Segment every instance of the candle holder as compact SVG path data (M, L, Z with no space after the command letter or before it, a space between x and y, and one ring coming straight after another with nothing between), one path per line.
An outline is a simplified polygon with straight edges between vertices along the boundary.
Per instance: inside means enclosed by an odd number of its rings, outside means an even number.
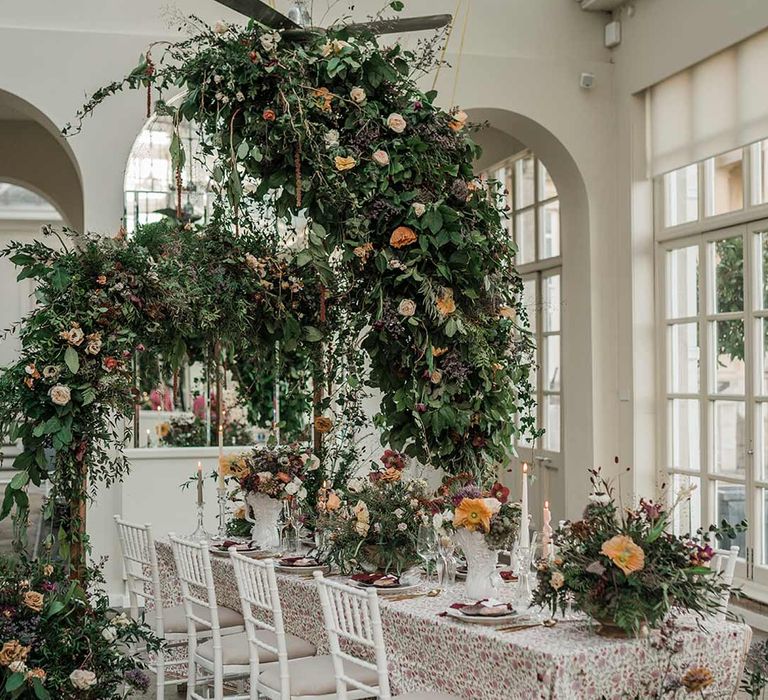
M218 517L218 538L223 541L223 540L227 539L226 524L226 514L227 492L226 488L217 487Z
M204 502L198 501L196 506L197 510L197 526L194 532L189 535L188 539L195 542L205 541L206 542L210 542L214 537L208 532L207 532L204 526Z

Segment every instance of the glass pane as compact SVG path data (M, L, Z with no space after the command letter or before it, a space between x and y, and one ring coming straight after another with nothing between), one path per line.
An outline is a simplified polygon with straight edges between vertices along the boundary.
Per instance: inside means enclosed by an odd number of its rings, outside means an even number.
M664 176L665 226L669 227L698 220L698 188L697 165L695 164L669 173Z
M557 196L557 190L553 181L548 171L542 162L540 160L538 164L539 170L539 200L545 200Z
M516 215L516 242L518 249L516 260L518 264L524 264L535 260L535 229L534 212L532 209Z
M745 403L737 401L718 401L711 402L712 420L712 452L713 470L719 472L737 472L743 475L745 467Z
M528 278L523 280L523 304L528 316L531 331L535 334L537 327L537 311L536 288L536 278Z
M696 316L698 313L699 246L686 247L667 251L667 318L676 318Z
M714 359L714 366L712 374L714 381L713 392L720 394L734 394L741 395L745 394L744 335L744 325L742 320L732 320L728 321L718 321L710 324L710 332L714 347L712 355Z
M757 389L756 393L764 396L768 396L768 319L760 319L757 323L758 341L760 345L757 356Z
M694 323L674 324L668 328L668 372L668 392L673 393L696 393L699 389L699 360L700 352L698 338L698 324Z
M716 494L716 519L718 523L724 519L734 525L746 518L746 490L744 484L734 484L722 482L716 482L715 488ZM738 533L734 539L726 538L718 538L718 546L726 548L737 544L740 548L740 554L743 558L746 545L745 533Z
M705 208L706 216L713 216L741 209L744 205L743 186L743 152L740 148L707 160L704 164L705 182Z
M675 534L680 535L694 533L701 525L701 483L699 478L683 474L672 474L671 479L671 492L674 498L683 489L694 488L689 499L683 500L673 512L673 528Z
M762 489L762 519L764 531L763 534L763 549L762 558L760 563L764 565L768 564L768 490Z
M675 468L686 469L697 471L701 470L700 449L700 419L699 404L698 400L682 399L673 399L668 402L670 435L669 436L669 453L668 466Z
M715 297L713 306L715 313L722 313L742 311L744 306L743 255L743 239L741 235L712 242L709 246L714 282L713 288Z
M541 235L539 254L540 258L557 257L560 253L560 208L559 201L555 200L542 206L540 210L541 219L540 224L540 237Z
M560 274L543 277L542 281L543 295L543 315L544 331L552 332L556 332L560 330L560 316L561 308L560 285Z
M519 209L534 204L534 160L533 156L529 156L515 161L515 208Z
M560 451L560 395L544 395L544 402L543 420L546 431L543 436L543 443L544 449L556 452Z
M545 372L544 379L545 383L543 387L544 391L560 391L560 335L550 335L543 338L544 350L544 362Z
M755 462L757 466L759 477L763 480L768 480L768 403L758 403L756 406L756 418L757 434L755 437L755 441L758 451Z
M762 294L757 294L758 306L763 309L768 309L768 232L762 232L758 234L758 259L761 261L758 265L758 288L762 290Z
M760 142L750 145L751 167L751 204L756 205L768 202L768 140Z

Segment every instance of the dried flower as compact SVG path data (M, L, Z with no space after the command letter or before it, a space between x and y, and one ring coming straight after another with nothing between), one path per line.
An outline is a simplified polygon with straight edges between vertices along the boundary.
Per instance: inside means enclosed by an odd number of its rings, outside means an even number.
M334 96L326 86L313 90L313 96L318 107L323 111L327 112L331 111Z
M390 245L395 248L402 248L417 242L418 237L414 230L406 226L399 226L392 232L390 239Z
M335 166L337 171L344 171L349 170L355 167L357 163L353 157L349 156L341 157L343 156L336 156L334 159Z
M449 315L456 311L456 306L452 289L445 289L436 302L436 306L440 314L444 316Z
M33 591L26 591L23 597L23 601L24 605L35 612L39 612L42 610L44 602L44 597L41 593Z

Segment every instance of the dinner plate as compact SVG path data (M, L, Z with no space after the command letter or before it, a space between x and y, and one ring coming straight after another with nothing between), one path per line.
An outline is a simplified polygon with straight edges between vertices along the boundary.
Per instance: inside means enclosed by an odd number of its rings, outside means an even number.
M327 573L330 567L328 565L319 563L313 564L296 565L292 564L282 564L280 559L275 562L275 570L282 573L300 573L304 574L311 573L315 571L320 571Z
M522 624L530 620L530 618L513 611L505 615L487 617L476 615L468 615L461 612L461 610L453 608L449 608L445 611L448 616L462 621L485 626L496 626L518 622Z
M349 584L355 587L366 590L372 588L381 594L386 595L390 595L399 594L412 591L419 588L421 586L421 582L417 582L412 584L400 584L393 586L377 586L356 581L350 579Z

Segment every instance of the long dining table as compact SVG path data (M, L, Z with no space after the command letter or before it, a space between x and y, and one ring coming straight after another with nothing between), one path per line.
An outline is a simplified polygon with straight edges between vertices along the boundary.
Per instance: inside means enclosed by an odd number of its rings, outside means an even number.
M548 627L541 625L509 632L457 620L442 613L454 602L469 602L461 581L446 587L439 596L392 600L381 594L381 611L391 684L395 694L428 689L453 694L468 700L532 700L537 699L582 700L653 698L664 682L681 678L688 669L705 666L712 674L713 682L706 690L706 698L735 698L751 638L751 629L745 624L727 621L705 621L683 617L677 619L673 640L663 645L657 632L644 639L611 639L598 636L588 620L571 620ZM286 630L315 644L319 653L327 653L328 647L317 590L312 578L302 574L278 573L278 585ZM218 604L240 611L240 603L229 557L213 556L212 564ZM160 541L157 547L165 607L180 603L180 593L171 547ZM499 599L512 598L511 583L507 592L501 591Z

